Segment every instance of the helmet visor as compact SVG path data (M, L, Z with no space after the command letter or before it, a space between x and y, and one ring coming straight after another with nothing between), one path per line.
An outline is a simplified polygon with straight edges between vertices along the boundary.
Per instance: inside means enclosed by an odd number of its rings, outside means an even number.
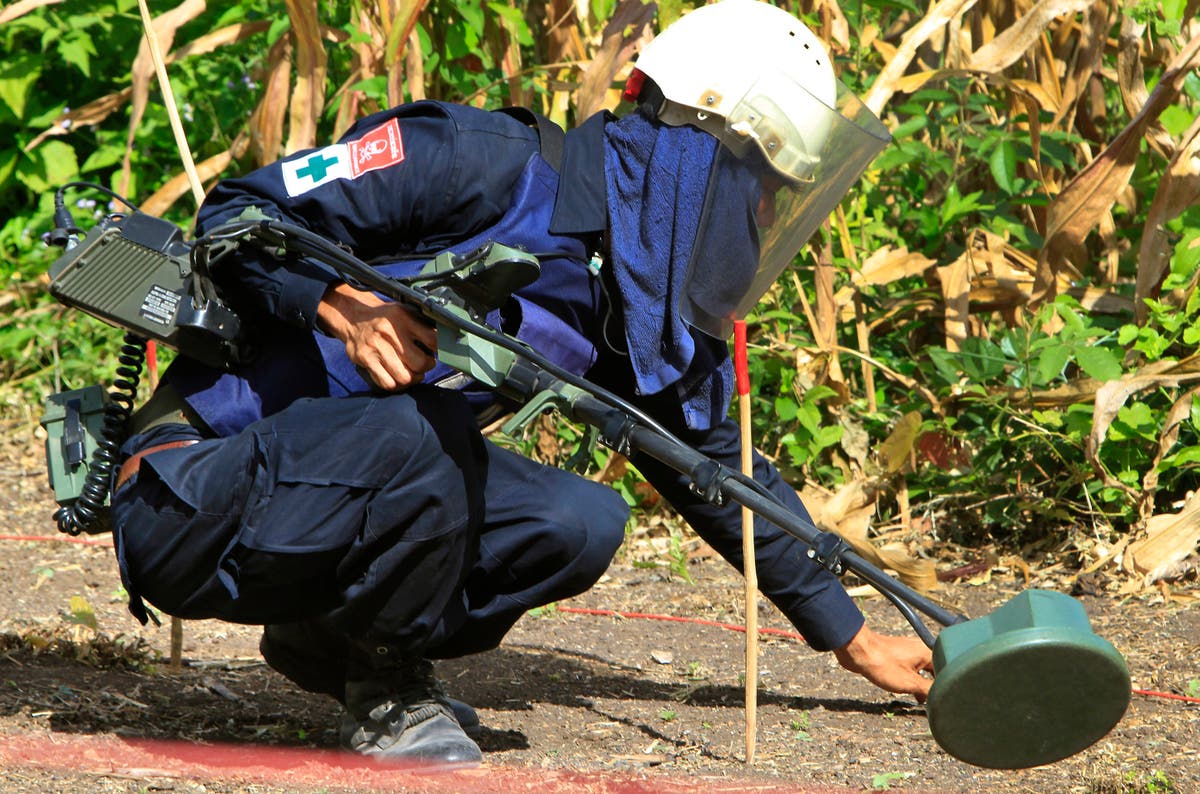
M813 98L804 112L821 115L806 122L809 135L802 138L786 117L766 115L774 99L754 93L755 122L757 151L738 156L727 146L719 147L710 177L699 229L681 295L680 316L696 329L718 338L729 338L735 321L746 316L891 138L884 125L839 81L836 111ZM774 139L777 143L774 158L767 150ZM822 136L810 132L819 126L826 131ZM731 113L727 128L739 123ZM745 98L737 107L751 107ZM809 149L821 137L819 149ZM749 115L738 116L750 124Z

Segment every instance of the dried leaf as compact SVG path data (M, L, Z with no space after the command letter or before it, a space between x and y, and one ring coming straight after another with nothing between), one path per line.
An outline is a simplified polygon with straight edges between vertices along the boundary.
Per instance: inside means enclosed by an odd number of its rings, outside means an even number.
M955 352L961 349L961 343L968 335L970 278L968 270L971 256L969 249L948 265L937 267L937 272L945 306L943 325L945 336L945 346L947 350Z
M1142 38L1147 25L1143 22L1138 22L1129 14L1122 16L1117 52L1117 81L1120 95L1127 111L1131 117L1136 115L1149 99L1149 91L1146 85L1142 62ZM1149 143L1169 160L1174 151L1174 143L1166 129L1154 118L1147 125L1145 136Z
M652 38L651 28L656 8L654 3L644 3L640 0L621 0L603 30L600 49L593 55L591 62L583 71L576 100L578 118L587 118L605 106L605 97L618 72L631 61L636 50Z
M859 479L847 483L833 494L808 484L801 493L801 498L808 509L816 526L823 530L833 532L846 541L859 556L879 568L895 571L902 582L917 589L930 590L938 585L934 561L913 557L902 544L890 544L877 548L868 538L868 531L875 509L874 480Z
M164 55L164 62L169 64L192 56L206 54L227 45L240 41L268 30L271 22L263 19L262 21L233 24L209 33L182 45L169 55Z
M823 21L822 39L835 45L839 52L847 52L850 44L850 28L849 23L836 0L823 0L820 6L819 12Z
M919 47L954 19L975 5L978 0L941 0L931 5L924 18L903 35L900 46L873 83L864 104L878 116L888 102L906 73Z
M1177 96L1184 80L1200 53L1200 35L1196 35L1175 57L1164 72L1159 82L1138 114L1110 144L1070 182L1048 207L1048 229L1040 257L1034 297L1038 303L1055 295L1054 281L1057 273L1081 249L1084 238L1114 204L1119 193L1129 182L1145 130Z
M94 610L88 600L82 596L75 595L70 597L69 602L69 607L71 614L71 621L76 624L87 627L94 630L98 628L97 622Z
M907 413L898 421L886 440L879 446L879 454L880 462L884 470L890 474L898 473L909 464L922 422L921 414L917 411L912 411Z
M815 318L813 329L814 338L822 352L826 354L827 371L826 376L832 386L844 385L845 380L841 369L837 342L838 304L834 290L837 274L833 261L831 240L826 234L825 241L816 252L813 282L814 291L816 296L816 310L810 317L810 321Z
M935 263L919 252L911 252L904 246L896 249L889 245L877 250L866 259L859 270L851 273L851 280L856 286L883 285L921 274Z
M286 0L295 51L295 86L290 104L288 137L285 147L286 155L316 145L317 124L324 107L324 87L326 71L326 55L321 38L317 0Z
M268 54L266 70L263 80L263 92L258 104L253 112L248 126L253 144L256 161L261 167L278 160L283 153L283 135L290 87L291 57L292 45L289 38L281 37L272 47Z
M1016 62L1032 45L1040 40L1045 30L1054 19L1065 14L1078 12L1087 9L1093 4L1093 0L1041 0L1034 8L970 56L968 63L970 69L985 72L999 72Z
M23 148L28 153L48 137L66 134L73 126L99 124L113 112L129 101L133 90L131 86L119 92L107 95L80 107L62 114L56 118L49 128L38 135Z
M1051 126L1057 127L1069 112L1076 107L1093 75L1097 74L1100 70L1109 27L1108 21L1111 7L1108 0L1095 0L1085 18L1084 25L1063 82L1061 105L1055 110L1056 116Z
M1129 544L1122 558L1122 570L1143 575L1142 584L1148 585L1160 580L1175 566L1195 551L1200 541L1200 491L1191 497L1178 514L1162 514L1151 517L1147 522L1147 537Z
M64 0L18 0L0 10L0 24L16 19L42 6L57 4Z
M1058 112L1063 103L1062 99L1053 96L1039 83L1032 81L1020 79L1009 79L997 76L998 80L1012 91L1016 93L1032 99L1038 108L1053 112ZM1031 126L1031 132L1036 129L1040 123L1038 119L1038 113L1031 109L1028 114ZM1032 163L1035 167L1040 168L1040 164L1035 141L1035 156Z
M384 9L383 32L385 41L383 56L387 72L387 96L389 104L396 105L403 101L403 92L402 88L404 73L411 71L412 64L407 57L406 50L416 42L416 26L420 15L428 4L428 0L406 0L398 3L395 12L388 18ZM411 86L413 75L409 74L409 82ZM423 97L423 70L421 78Z

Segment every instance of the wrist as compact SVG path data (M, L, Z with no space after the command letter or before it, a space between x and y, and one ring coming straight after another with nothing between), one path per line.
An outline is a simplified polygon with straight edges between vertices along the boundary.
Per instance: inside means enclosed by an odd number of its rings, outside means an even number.
M375 305L381 302L374 294L358 290L344 283L340 283L331 286L326 290L317 306L316 328L326 334L339 339L345 340L357 314L367 307Z
M864 624L847 644L834 650L835 656L842 667L851 671L859 672L866 668L872 655L872 641L876 635Z

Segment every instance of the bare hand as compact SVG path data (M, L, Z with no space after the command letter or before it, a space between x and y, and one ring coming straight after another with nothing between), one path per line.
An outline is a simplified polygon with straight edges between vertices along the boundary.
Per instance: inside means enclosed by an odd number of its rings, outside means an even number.
M344 342L349 360L380 388L386 391L400 391L422 380L425 374L436 365L437 336L436 329L426 323L412 310L398 303L386 301L371 293L355 289L345 284L340 284L327 291L318 307L318 322L323 330Z
M864 625L850 643L834 652L839 663L843 668L861 675L877 686L892 693L913 695L919 703L925 703L932 681L930 677L923 676L921 672L933 673L932 652L918 637L897 637L879 634Z

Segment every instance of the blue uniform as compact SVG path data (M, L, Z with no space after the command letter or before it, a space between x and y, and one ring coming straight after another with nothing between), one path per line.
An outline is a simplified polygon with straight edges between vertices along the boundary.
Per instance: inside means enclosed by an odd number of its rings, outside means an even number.
M494 647L524 610L581 592L598 579L621 540L628 509L612 490L501 450L477 436L474 419L492 403L490 392L469 386L457 392L426 384L399 395L375 395L350 364L341 344L314 329L317 303L338 277L319 264L255 257L219 265L223 294L253 326L258 356L232 372L221 373L180 357L164 377L204 421L204 431L169 423L128 441L125 453L179 438L203 438L197 443L144 457L139 473L112 498L119 559L136 615L143 597L172 614L256 623L319 622L346 635L379 637L431 656L451 656ZM610 274L587 268L592 255L604 256L608 215L604 165L605 128L614 118L601 113L567 135L558 173L540 156L537 131L504 114L423 101L376 114L357 123L337 145L304 152L213 188L198 218L201 232L251 206L319 232L392 275L410 274L442 249L468 250L489 239L539 254L543 275L488 321L527 342L551 359L636 403L698 450L733 468L739 468L739 432L722 399L713 401L708 422L684 411L676 390L641 395L624 343L623 307ZM761 519L755 523L759 586L819 651L845 645L863 624L861 614L834 577L807 559L805 545ZM634 463L708 543L741 568L741 511L738 505L711 506L691 494L686 479L654 461L635 456ZM755 477L802 516L807 513L771 463L755 455ZM715 371L728 363L718 354L698 359ZM439 364L425 382L449 375Z

